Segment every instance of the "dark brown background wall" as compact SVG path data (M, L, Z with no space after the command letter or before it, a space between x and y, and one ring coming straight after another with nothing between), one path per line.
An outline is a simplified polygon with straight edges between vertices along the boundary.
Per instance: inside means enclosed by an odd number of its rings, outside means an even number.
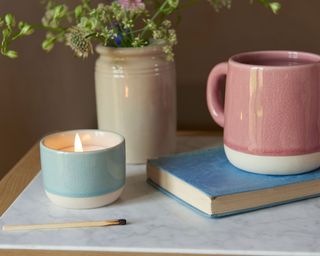
M268 49L286 49L310 51L320 53L320 19L319 15L320 5L320 0L282 0L283 8L279 16L275 16L257 4L250 5L248 0L234 0L232 10L224 10L219 13L215 13L204 0L201 4L182 13L182 22L178 28L179 44L176 50L176 56L178 83L178 123L179 129L217 129L209 116L205 102L205 89L207 76L213 66L237 52ZM95 56L84 61L74 58L68 48L58 45L50 55L41 51L40 46L43 33L38 33L32 37L14 44L15 48L19 50L20 58L13 61L0 57L0 133L1 137L0 152L0 177L35 143L44 135L53 131L77 128L91 128L96 126L95 102L93 72ZM19 19L26 19L33 24L39 22L42 12L42 7L38 4L39 0L0 0L0 15L7 11L14 12Z

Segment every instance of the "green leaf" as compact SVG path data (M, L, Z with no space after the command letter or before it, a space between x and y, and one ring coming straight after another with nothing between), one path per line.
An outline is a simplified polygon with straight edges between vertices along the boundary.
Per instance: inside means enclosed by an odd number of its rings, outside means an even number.
M76 19L77 18L78 18L82 15L83 11L83 7L80 5L76 7L74 11Z
M5 55L10 58L17 58L18 57L18 53L16 51L10 50L6 52Z
M4 29L2 32L3 38L8 38L11 33L10 33L9 29Z
M278 14L279 11L281 7L281 4L278 2L272 2L269 0L255 0L267 8L271 10L274 14ZM253 1L254 0L251 0L251 4Z
M44 50L48 52L51 51L54 46L55 40L55 38L54 37L50 37L46 39L45 39L42 44L43 51Z
M269 4L270 8L274 14L278 14L278 13L281 8L281 4L278 2L273 2Z
M33 33L33 29L32 29L31 25L27 24L24 24L20 30L20 34L27 35L29 35Z
M168 0L168 4L171 5L169 6L175 9L177 8L179 4L179 0Z
M5 17L5 22L7 26L7 27L11 28L13 25L14 27L15 19L13 15L9 13L10 14L6 14Z
M90 18L89 22L90 26L88 28L92 30L96 29L96 28L98 24L98 19L97 19L93 17L91 18Z
M1 52L3 53L7 51L8 46L10 42L9 36L10 38L11 32L10 33L9 29L4 29L2 32L2 36L3 36L1 44Z
M57 5L54 9L54 17L53 17L54 19L59 18L60 18L64 15L65 9L64 5Z
M18 24L18 28L21 30L25 24L24 22L20 21Z
M80 25L80 27L84 28L91 29L91 21L86 17L81 17L79 25Z

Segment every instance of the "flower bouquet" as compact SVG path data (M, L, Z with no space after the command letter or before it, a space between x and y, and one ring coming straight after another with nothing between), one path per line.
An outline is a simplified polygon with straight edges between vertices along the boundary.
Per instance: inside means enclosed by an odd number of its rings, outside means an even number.
M82 0L76 7L71 7L64 3L55 2L51 0L45 0L45 13L41 23L36 25L31 25L25 22L16 22L15 17L11 14L6 14L3 20L0 16L0 29L2 29L2 37L0 49L2 54L13 59L17 57L17 52L9 49L11 42L21 37L30 35L37 29L44 29L48 31L42 44L42 48L47 51L51 50L56 42L63 42L73 50L78 57L86 57L93 52L93 43L97 43L109 47L132 47L136 48L143 47L157 42L163 43L163 50L167 56L168 60L173 60L173 46L177 44L177 37L175 31L172 27L172 22L168 19L175 13L179 14L179 10L192 6L202 0L186 0L182 1L176 0L116 0L109 3L100 3L93 7L90 0ZM205 0L217 11L224 7L231 8L231 0ZM280 8L280 3L267 0L256 0L274 13L278 12Z
M47 0L45 4L45 11L41 24L33 25L23 22L16 22L12 14L5 15L4 19L0 19L0 27L2 31L1 54L14 59L18 56L16 51L10 49L10 44L18 38L32 34L36 29L45 29L47 32L41 47L46 51L51 51L57 42L64 43L72 49L77 57L87 58L93 51L94 45L98 45L97 50L99 56L96 62L95 79L98 125L99 129L115 131L123 135L126 140L126 154L128 163L143 163L148 159L175 152L176 118L176 84L173 47L177 44L177 37L173 26L175 17L179 18L179 11L204 0L117 0L109 2L103 2L93 6L90 0L83 0L74 6L68 5L62 1L58 2ZM217 12L222 8L230 8L232 0L206 0ZM280 4L268 0L255 0L275 13L279 10Z

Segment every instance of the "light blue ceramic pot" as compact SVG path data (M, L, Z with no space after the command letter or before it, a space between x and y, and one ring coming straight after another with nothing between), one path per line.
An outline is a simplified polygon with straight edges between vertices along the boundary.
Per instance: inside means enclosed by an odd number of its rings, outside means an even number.
M109 204L116 200L120 196L125 184L125 143L124 139L121 135L111 132L95 130L76 130L57 133L48 136L41 140L40 145L41 165L45 191L49 198L55 203L61 206L69 208L94 208ZM78 133L84 146L84 152L73 152L74 137ZM71 149L72 152L67 152L68 148Z

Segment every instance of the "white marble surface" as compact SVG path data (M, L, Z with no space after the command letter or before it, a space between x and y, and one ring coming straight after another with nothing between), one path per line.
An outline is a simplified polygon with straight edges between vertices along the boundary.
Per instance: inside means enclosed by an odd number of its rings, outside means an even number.
M0 231L0 248L78 250L137 252L208 253L212 254L253 255L320 255L320 198L308 200L221 219L211 219L201 216L155 190L145 183L145 166L128 166L127 173L127 183L125 191L120 200L110 206L93 210L69 210L57 207L49 202L44 193L40 176L37 176L34 180L0 219L0 227L4 224L25 224L124 218L128 219L129 224L125 226L117 226L101 228L35 231L9 232ZM179 150L187 150L221 143L221 138L179 138Z

